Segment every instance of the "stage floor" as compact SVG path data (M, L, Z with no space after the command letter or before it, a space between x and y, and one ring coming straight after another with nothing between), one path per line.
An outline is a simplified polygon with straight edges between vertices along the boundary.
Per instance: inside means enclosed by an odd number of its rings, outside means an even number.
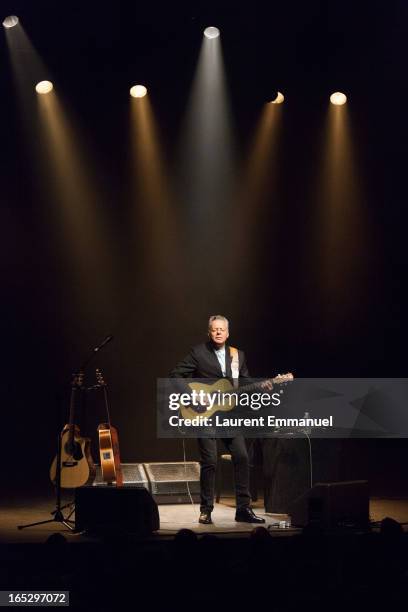
M49 519L54 506L53 498L42 498L22 499L3 503L0 513L0 538L2 543L37 543L44 542L52 533L61 532L71 543L95 540L82 535L72 533L63 525L56 522L20 530L16 526ZM233 498L222 498L221 502L215 506L213 514L214 525L202 525L198 523L199 508L198 504L159 505L160 521L160 530L153 536L161 538L172 537L182 528L190 529L200 534L209 533L231 537L235 535L244 536L253 530L254 525L234 522L235 508ZM380 521L387 516L401 523L407 523L404 527L404 531L408 530L408 499L380 499L372 498L370 502L370 517L372 521ZM252 505L258 515L264 517L272 535L279 537L293 535L301 530L292 528L281 529L273 526L281 520L285 519L287 515L274 515L265 513L263 505L259 502ZM65 515L69 512L65 510Z

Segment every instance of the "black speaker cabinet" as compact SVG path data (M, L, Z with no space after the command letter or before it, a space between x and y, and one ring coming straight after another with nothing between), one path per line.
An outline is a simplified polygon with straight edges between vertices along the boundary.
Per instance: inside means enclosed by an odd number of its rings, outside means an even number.
M317 483L305 494L297 498L288 508L288 513L291 517L292 525L302 527L308 525L313 525L328 529L335 529L349 527L367 528L369 524L369 500L368 481L350 481L346 482Z
M100 533L115 529L131 534L148 535L160 528L158 507L151 494L145 488L105 486L107 487L87 486L75 489L75 525L77 531L87 531L91 533Z

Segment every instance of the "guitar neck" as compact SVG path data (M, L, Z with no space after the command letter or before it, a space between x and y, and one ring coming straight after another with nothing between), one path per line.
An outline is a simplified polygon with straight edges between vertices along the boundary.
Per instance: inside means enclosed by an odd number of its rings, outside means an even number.
M71 388L70 403L69 415L68 428L69 433L68 438L68 444L72 447L74 440L75 426L74 422L75 414L76 394L80 389L82 385L83 377L83 372L81 371L73 376Z
M111 424L110 415L109 404L107 388L107 386L105 383L103 386L103 390L105 406L107 418L107 421L110 427Z
M68 437L68 442L69 446L72 446L74 439L74 422L75 400L75 396L77 388L74 384L71 389L70 406L69 414L68 429L69 432Z
M274 378L270 379L265 379L261 381L245 385L236 389L237 394L245 393L259 389L262 383L266 380L271 380L272 383L275 384L279 383L279 377Z

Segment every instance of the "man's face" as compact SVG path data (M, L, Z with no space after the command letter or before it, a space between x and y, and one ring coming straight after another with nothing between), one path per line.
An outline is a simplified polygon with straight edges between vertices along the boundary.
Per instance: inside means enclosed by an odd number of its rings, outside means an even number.
M212 321L209 328L209 336L214 344L221 347L226 341L229 336L228 327L227 323L222 320L217 319Z

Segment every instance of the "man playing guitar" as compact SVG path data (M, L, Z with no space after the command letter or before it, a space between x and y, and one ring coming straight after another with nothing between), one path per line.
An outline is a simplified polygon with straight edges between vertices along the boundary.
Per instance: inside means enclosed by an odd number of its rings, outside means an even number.
M218 379L223 377L232 378L249 378L249 374L244 353L225 345L229 335L229 322L223 315L215 315L210 317L208 325L208 331L209 341L195 346L185 358L177 364L170 374L171 377L183 378L205 378ZM250 506L249 479L249 461L245 441L242 435L238 435L232 438L222 438L223 442L231 456L234 469L234 476L236 500L236 509L235 520L239 522L252 523L265 523L264 519L255 515ZM217 443L216 438L198 438L201 470L200 475L200 486L201 498L199 522L203 524L212 524L211 514L214 506L215 475L217 460ZM272 383L267 381L261 385L268 389L272 389Z

